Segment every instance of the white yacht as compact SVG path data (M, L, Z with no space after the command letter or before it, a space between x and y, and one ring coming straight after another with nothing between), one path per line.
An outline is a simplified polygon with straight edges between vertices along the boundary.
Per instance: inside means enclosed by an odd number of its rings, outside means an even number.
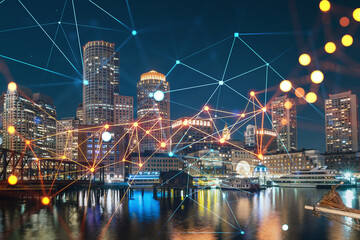
M273 178L272 180L275 186L286 187L292 187L315 188L328 188L334 185L337 185L343 182L342 186L347 187L356 186L356 178L346 178L340 174L336 174L332 171L325 169L328 167L324 166L325 167L317 167L310 170L302 170L296 171L288 175L281 176L280 178Z

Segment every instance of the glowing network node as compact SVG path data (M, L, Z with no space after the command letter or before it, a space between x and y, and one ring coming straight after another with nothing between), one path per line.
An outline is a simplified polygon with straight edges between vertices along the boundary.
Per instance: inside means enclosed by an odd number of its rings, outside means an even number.
M26 140L25 143L26 145L30 145L30 141L28 140Z
M58 20L58 24L61 24L60 20L59 22Z
M150 134L150 130L149 132L147 129L146 134Z
M345 17L340 18L340 21L339 22L342 27L347 27L350 23L350 22L349 18L344 16Z
M111 139L111 133L107 132L103 132L102 135L102 140L105 142L109 142Z
M17 84L15 82L11 82L8 84L8 88L9 92L13 92L16 91L17 87Z
M173 152L169 152L168 155L169 157L173 157L174 155L174 153Z
M164 94L161 90L157 90L154 94L154 99L157 101L162 101L164 98Z
M223 85L224 83L225 82L221 80L220 82L219 80L219 85Z
M291 109L293 105L291 101L287 101L284 103L284 107L287 109Z
M336 51L336 47L335 43L331 42L327 42L329 43L326 43L324 48L327 53L331 54L335 52Z
M221 143L225 143L225 139L224 138L220 138L219 142Z
M110 127L109 124L105 124L104 127L106 129L108 129Z
M35 161L39 161L39 159L37 158L35 158Z
M132 34L133 36L137 35L137 31L136 30L132 30Z
M239 232L243 235L246 233L243 231Z
M308 92L310 93L306 94L306 98L305 96L306 100L310 103L312 103L316 102L317 98L317 95L313 92Z
M327 0L322 0L319 4L319 6L320 10L324 12L328 12L330 10L331 6L330 2Z
M283 80L280 84L280 89L284 92L289 92L291 90L292 86L291 82L287 80Z
M283 231L287 231L289 228L287 224L283 224L285 225L282 225L282 229Z
M160 122L162 119L162 117L159 117Z
M149 93L149 97L152 98L154 97L154 94L153 93Z
M92 166L90 169L90 173L91 171L93 173L95 170L94 166L93 168Z
M304 97L305 93L305 90L303 88L299 87L297 89L296 87L295 94L298 98L300 98Z
M16 184L18 180L16 176L14 175L10 175L8 179L8 183L11 185L15 185Z
M323 81L324 77L323 73L321 71L317 70L316 70L312 72L311 75L311 81L316 84L320 84Z
M64 155L63 154L62 159L66 159L66 156Z
M137 127L138 125L137 121L136 123L135 121L133 124L134 127Z
M350 35L347 34L343 36L341 40L341 41L343 45L343 46L348 47L352 45L353 43L353 37Z
M180 64L182 62L180 60L176 60L176 64Z
M166 143L165 142L161 142L160 146L163 148L166 147Z
M267 108L266 110L266 107L263 107L262 110L264 112L266 112Z
M358 8L353 11L353 16L354 20L358 21L359 23L360 21L360 8Z
M183 125L186 126L188 125L188 120L185 119L183 122Z
M239 116L244 117L245 117L245 113L243 113Z
M127 160L124 158L121 160L124 162Z
M239 33L235 32L234 35L234 37L239 37Z
M139 163L139 167L142 167L144 165L141 163Z
M304 66L305 66L309 65L311 61L311 57L307 54L303 54L299 56L299 60L298 58L300 64Z
M49 205L50 201L49 197L45 197L47 196L43 197L41 201L43 205Z
M204 109L205 111L209 111L210 107L209 109L209 106L205 106Z
M86 85L90 84L89 83L89 81L87 80L83 80L83 84Z
M8 129L7 129L9 134L14 134L15 132L15 128L13 126L9 126Z
M261 159L263 159L263 155L260 153L259 155L258 153L258 158Z
M213 149L209 150L212 152L215 150Z
M253 96L251 97L255 96L255 92L253 91L251 91L250 94L250 96Z

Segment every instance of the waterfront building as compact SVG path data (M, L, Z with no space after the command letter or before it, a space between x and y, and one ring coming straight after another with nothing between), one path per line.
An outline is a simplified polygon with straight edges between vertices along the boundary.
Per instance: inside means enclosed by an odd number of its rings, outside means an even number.
M142 74L137 85L137 121L142 130L139 130L139 139L142 139L140 146L141 153L146 150L155 151L166 151L170 150L171 142L167 140L170 136L170 88L168 83L164 74L152 70L152 71ZM161 147L161 143L166 143L166 147Z
M168 153L158 152L155 153L150 151L146 151L140 154L134 151L131 155L132 165L131 174L135 174L140 171L145 172L165 172L175 170L181 170L183 166L182 162L181 162L177 156L174 155L170 157Z
M80 120L73 117L71 118L64 118L56 122L56 153L57 157L61 157L65 156L67 160L68 159L76 161L78 160L78 129L80 124Z
M262 162L268 169L270 175L274 176L288 174L292 173L292 172L304 169L307 170L311 169L317 166L324 166L324 158L318 150L307 150L301 149L303 150L292 151L288 153L282 153L270 154L264 155Z
M274 129L278 135L277 140L276 138L277 144L277 151L281 151L284 152L298 149L297 148L297 117L296 106L294 100L289 98L288 96L284 95L285 96L276 97L271 103L272 124Z
M3 117L3 147L10 150L14 150L20 152L24 152L27 140L31 141L33 150L37 158L45 158L54 157L55 149L56 117L56 110L53 101L53 99L41 93L33 93L30 89L20 86L18 86L14 83L10 83L7 91L4 96ZM11 125L15 128L15 134L9 134L7 130ZM33 154L28 148L29 154Z
M248 124L250 125L247 125L246 130L244 134L245 138L245 147L248 149L257 149L258 152L263 154L269 152L273 152L277 150L277 142L276 138L277 136L276 131L275 131L268 129L257 128L256 126L252 125Z
M133 109L134 105L133 98L132 96L114 95L114 124L117 125L121 125L123 126L125 131L129 131L131 127L133 122L133 118L134 114Z
M260 163L260 161L257 156L254 152L247 149L246 149L235 148L231 149L231 157L232 167L233 173L234 173L245 176L250 176L252 172L253 172L256 165Z
M352 173L358 175L360 174L360 152L345 152L343 153L327 153L323 154L324 158L325 164L330 170L334 170L338 172L347 173Z
M326 138L326 153L334 153L355 152L359 151L359 136L358 113L358 109L357 96L350 91L336 94L331 94L328 99L325 100L325 116Z

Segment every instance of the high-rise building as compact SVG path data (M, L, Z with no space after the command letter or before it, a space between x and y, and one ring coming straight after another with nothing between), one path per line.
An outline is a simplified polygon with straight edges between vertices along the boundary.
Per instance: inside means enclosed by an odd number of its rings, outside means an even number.
M331 95L325 101L325 116L326 138L326 153L355 152L359 151L359 140L358 109L357 96L350 91Z
M75 118L65 118L60 120L56 123L56 156L65 156L67 160L68 159L76 161L78 160L78 129L81 121Z
M83 105L84 104L80 103L79 104L76 111L76 117L80 122L80 124L83 124L84 118L84 114Z
M97 125L114 122L114 94L119 94L119 60L118 53L115 53L114 44L102 41L93 41L87 43L84 48L83 60L84 62L83 77L84 75L83 94L84 124L93 125Z
M25 150L26 140L32 141L32 148L37 157L40 158L54 157L55 149L56 117L56 111L52 98L40 93L34 93L29 89L21 86L11 85L15 86L10 89L10 85L4 97L3 126L4 131L3 140L3 147L7 149L22 152ZM6 131L10 126L14 127L16 131L14 134L10 134Z
M166 76L153 70L152 71L142 74L140 80L137 85L137 120L140 126L144 131L139 131L139 139L143 139L140 144L140 150L143 151L147 150L154 151L159 149L159 151L169 151L171 143L167 141L170 136L170 89L169 84L166 80ZM167 142L166 147L161 148L160 142ZM149 133L145 134L147 130Z
M250 124L246 126L246 130L244 134L245 138L245 147L248 149L257 149L259 153L263 154L268 152L272 152L277 150L277 144L276 137L277 135L275 131L268 129L264 129L258 128L255 126Z
M114 124L120 124L124 126L124 130L127 131L129 130L133 121L133 114L134 116L133 108L134 104L132 96L115 95L114 102Z
M294 101L287 96L285 94L284 96L276 97L271 103L272 119L272 123L273 127L278 134L277 141L277 151L289 151L297 149L297 125L296 106Z

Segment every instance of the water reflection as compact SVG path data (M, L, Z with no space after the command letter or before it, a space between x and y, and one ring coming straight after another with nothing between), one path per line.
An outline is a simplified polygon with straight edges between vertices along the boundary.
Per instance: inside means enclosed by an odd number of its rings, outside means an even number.
M107 224L111 220L103 237L105 239L213 239L257 239L261 240L296 239L319 240L342 239L360 239L360 232L323 217L315 218L310 211L304 210L304 205L311 205L317 202L326 191L314 189L285 189L273 188L254 194L239 192L215 190L202 190L190 193L188 198L184 198L184 193L176 198L173 190L170 197L153 196L153 191L134 190L129 197L119 190L77 191L69 192L59 195L52 207L44 207L35 202L0 199L0 239L96 239ZM359 197L357 189L338 191L348 207L359 208ZM289 226L288 232L281 229L284 223ZM346 219L350 224L353 219ZM121 198L125 200L120 204Z

